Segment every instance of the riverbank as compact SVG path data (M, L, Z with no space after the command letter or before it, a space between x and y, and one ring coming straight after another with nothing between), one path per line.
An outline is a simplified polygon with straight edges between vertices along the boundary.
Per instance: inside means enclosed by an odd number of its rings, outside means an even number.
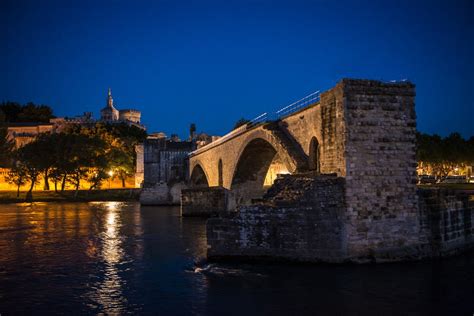
M425 188L444 188L448 189L459 190L474 191L474 183L439 183L435 184L422 184L418 185L418 187Z
M63 192L47 191L32 191L32 199L27 200L33 202L76 202L99 201L138 201L139 197L140 189L130 188L126 189L91 190L79 190L76 197L74 190L67 190ZM15 203L25 202L27 199L27 191L21 191L19 197L17 197L17 191L0 191L0 204Z

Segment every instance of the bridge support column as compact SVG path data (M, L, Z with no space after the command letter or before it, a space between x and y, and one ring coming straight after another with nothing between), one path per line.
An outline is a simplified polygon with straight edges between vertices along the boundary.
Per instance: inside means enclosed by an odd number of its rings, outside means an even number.
M345 211L345 179L332 176L290 175L276 181L274 185L267 193L264 198L264 202L240 207L238 211L224 213L207 221L208 258L212 260L223 260L237 257L246 260L281 260L315 262L319 261L334 262L342 262L346 256L344 244L346 236L343 219Z
M227 200L228 190L222 187L206 187L202 188L186 189L181 191L181 216L186 217L206 217L215 216L227 210Z

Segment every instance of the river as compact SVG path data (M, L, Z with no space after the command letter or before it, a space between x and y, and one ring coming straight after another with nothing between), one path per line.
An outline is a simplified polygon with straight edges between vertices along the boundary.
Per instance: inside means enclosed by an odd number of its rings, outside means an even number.
M27 314L107 314L118 315L135 314L184 315L317 315L335 314L432 315L442 314L471 315L474 311L474 254L468 254L438 261L396 264L364 265L286 265L213 264L196 266L206 255L205 219L181 218L177 207L141 207L136 203L112 202L93 202L89 203L45 203L0 205L0 315Z

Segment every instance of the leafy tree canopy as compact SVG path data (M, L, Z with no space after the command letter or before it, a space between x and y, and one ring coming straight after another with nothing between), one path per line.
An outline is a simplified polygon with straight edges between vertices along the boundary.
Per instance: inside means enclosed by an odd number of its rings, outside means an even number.
M5 167L9 165L11 158L12 151L14 146L14 142L10 139L8 137L8 130L5 121L5 115L1 109L0 110L0 167Z
M5 116L5 121L10 123L15 122L42 122L47 123L52 118L54 118L53 111L48 105L37 105L31 102L24 105L22 105L16 102L11 102L7 101L7 102L0 103L0 111L2 111Z
M417 160L429 163L440 163L444 162L459 163L474 163L474 137L472 137L468 140L466 140L458 133L453 133L448 136L443 138L436 134L432 135L421 133L417 133Z
M458 133L453 133L448 136L443 138L438 135L430 135L421 133L417 133L417 158L419 165L426 165L431 167L434 174L441 177L444 177L457 168L468 165L474 165L474 136L467 140L466 140Z

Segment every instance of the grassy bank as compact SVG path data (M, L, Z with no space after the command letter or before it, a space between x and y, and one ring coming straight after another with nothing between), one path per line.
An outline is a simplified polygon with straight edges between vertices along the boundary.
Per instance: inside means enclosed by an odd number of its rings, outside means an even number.
M33 191L31 201L36 202L60 202L62 201L67 202L96 201L137 201L139 197L139 193L140 189L111 189L107 190L79 190L76 198L74 195L76 191L68 190L63 192L47 191ZM27 193L26 191L20 192L19 198L16 191L0 191L0 204L9 203L25 202Z

